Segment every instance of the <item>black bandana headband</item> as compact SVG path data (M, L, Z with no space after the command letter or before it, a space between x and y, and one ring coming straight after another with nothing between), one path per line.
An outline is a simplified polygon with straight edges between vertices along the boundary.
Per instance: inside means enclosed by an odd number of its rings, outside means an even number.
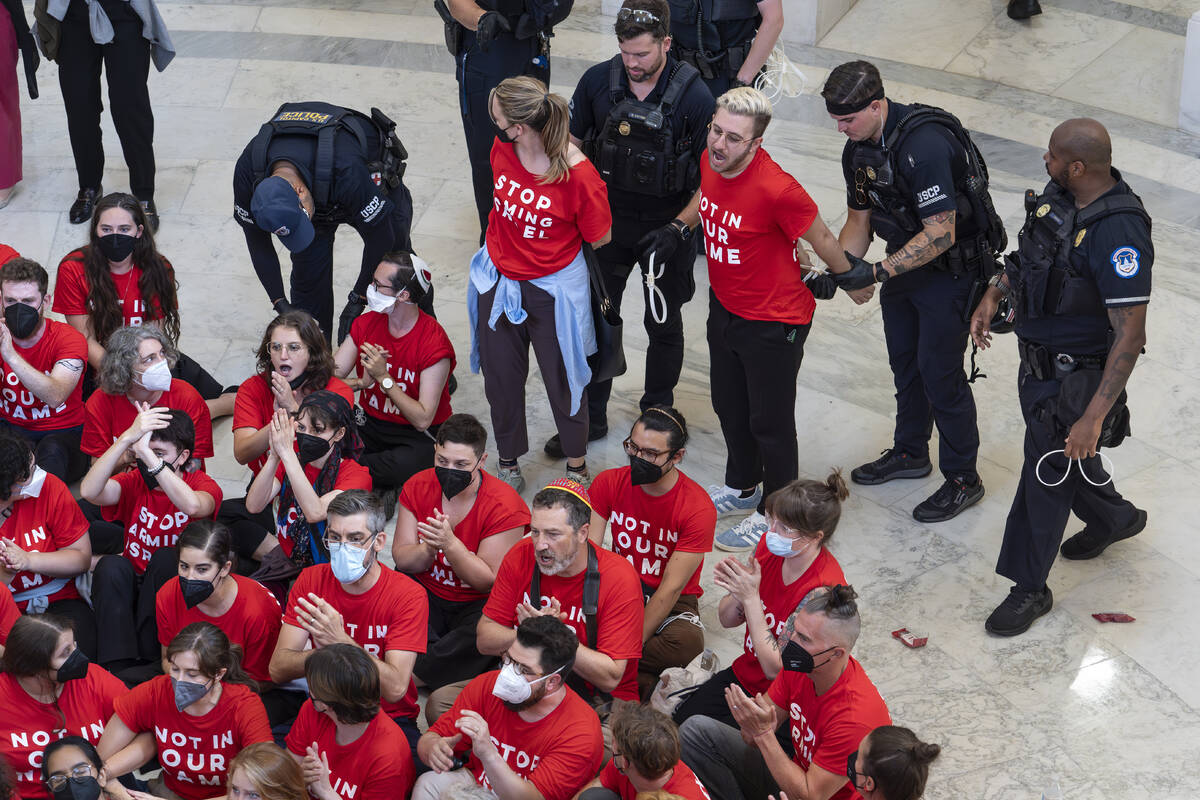
M866 99L859 103L836 103L826 98L826 108L829 113L836 116L843 116L856 113L864 109L873 102L884 98L884 93L882 85L876 92Z

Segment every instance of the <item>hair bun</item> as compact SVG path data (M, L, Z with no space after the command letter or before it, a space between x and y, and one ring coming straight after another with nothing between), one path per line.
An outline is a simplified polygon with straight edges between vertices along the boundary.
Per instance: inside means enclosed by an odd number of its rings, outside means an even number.
M920 763L926 764L931 762L939 756L941 748L938 744L934 743L917 742L913 747L913 757Z
M840 502L846 500L849 495L849 489L842 475L842 469L839 467L832 470L824 483L832 495Z

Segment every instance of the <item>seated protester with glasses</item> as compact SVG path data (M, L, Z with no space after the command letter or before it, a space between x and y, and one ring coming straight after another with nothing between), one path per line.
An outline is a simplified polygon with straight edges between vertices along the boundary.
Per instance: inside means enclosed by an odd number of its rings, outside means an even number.
M84 417L81 383L87 356L87 343L83 336L67 324L46 318L48 295L48 274L37 262L17 257L0 266L0 299L3 303L4 325L0 327L0 377L3 381L4 399L0 412L5 427L17 432L32 444L38 465L65 482L76 481L87 470L87 457L79 450Z
M555 616L532 614L523 618L504 652L502 669L477 676L459 694L452 708L441 716L420 739L418 750L421 760L433 769L418 778L411 800L437 800L465 787L479 786L501 800L566 800L573 797L599 769L603 759L603 736L596 712L566 685L581 647L576 634Z
M176 279L172 264L158 252L146 215L135 197L122 193L112 193L100 199L93 214L89 243L65 256L58 266L52 310L65 316L66 322L88 339L88 362L93 369L100 370L110 335L122 326L151 325L161 330L171 343L178 342L181 329ZM185 355L180 354L170 365L172 376L188 383L200 393L208 407L211 419L224 416L233 412L233 388L225 389L199 364Z
M387 536L381 501L369 491L353 490L339 493L329 504L323 544L330 554L330 563L310 566L299 575L285 605L282 629L270 665L271 676L278 684L304 676L306 661L322 648L336 643L351 644L366 651L379 673L384 712L398 724L407 737L413 752L420 734L417 727L417 690L411 674L418 653L425 651L428 625L428 607L424 592L413 579L381 564L378 555L385 550Z
M208 622L199 622L186 626L169 644L164 660L169 674L157 676L116 701L115 710L97 746L105 764L109 779L105 789L117 800L132 800L133 796L116 779L156 758L163 768L160 774L148 781L151 795L168 799L205 800L224 794L230 761L248 744L271 741L271 733L263 705L256 695L254 682L241 668L241 648L231 642L220 629Z
M104 796L103 787L107 782L107 774L95 746L87 740L77 735L68 735L47 745L42 755L41 771L43 784L49 796L59 800L98 800Z
M97 650L96 618L91 606L80 596L75 580L91 568L92 551L87 521L64 482L35 465L33 451L24 439L6 431L0 431L0 548L0 584L5 584L22 613L51 612L70 620L80 647L89 658L95 658Z
M230 762L228 784L228 800L310 800L301 767L286 750L271 742L257 742L246 747Z
M330 557L323 544L327 506L344 491L354 489L371 490L369 471L356 462L362 447L352 417L351 406L343 397L327 390L319 390L305 397L295 415L281 408L273 416L267 461L252 482L246 498L246 510L257 515L278 498L274 519L274 535L250 521L238 521L232 527L238 552L250 551L261 566L252 576L263 582L286 583L304 567L328 561Z
M343 377L355 372L349 383L359 391L360 433L364 443L362 462L370 471L376 492L396 494L410 477L433 464L433 437L451 412L448 378L456 362L452 343L438 320L418 307L431 291L431 275L424 261L404 251L385 254L366 293L369 311L354 319L347 337L335 352L336 374ZM393 506L384 508L390 518Z
M686 800L709 800L708 793L689 767L680 760L680 741L677 727L669 717L647 705L632 703L618 703L610 717L613 745L612 757L594 780L578 795L578 800L635 800L645 793L659 792Z
M681 727L682 756L716 800L763 796L784 792L791 798L850 800L859 796L845 769L866 735L875 727L892 723L887 707L867 675L850 653L861 631L855 591L850 586L836 585L814 588L795 609L777 643L784 667L767 691L750 696L735 684L726 688L726 701L737 728L707 716L692 716ZM789 733L793 753L786 753L776 733L781 728Z
M714 568L714 583L728 593L719 601L718 618L724 628L732 628L745 624L744 652L730 666L713 676L685 699L674 712L675 721L681 724L692 715L703 715L734 725L725 698L726 688L734 684L752 696L766 691L784 665L775 643L798 602L817 586L846 583L842 569L827 547L840 519L841 503L849 495L839 470L833 471L824 482L804 479L796 480L768 496L765 507L770 520L769 533L761 538L747 565L729 555Z
M920 800L924 792L930 765L940 754L941 748L938 744L922 742L909 728L889 725L884 725L876 728L863 738L857 750L850 754L847 766L847 776L850 783L864 800Z
M631 564L611 551L594 546L588 539L592 507L585 487L569 479L558 479L537 493L533 500L529 537L519 541L503 559L477 628L477 645L480 653L501 655L513 645L515 626L528 617L546 615L562 619L579 638L572 685L582 696L598 705L612 698L638 701L637 664L640 655L643 612L640 583ZM598 598L594 614L585 612L585 597L594 593Z
M588 490L594 508L588 537L598 546L603 544L606 524L610 529L612 551L633 563L641 582L645 608L642 630L642 655L637 669L640 697L648 700L664 668L685 666L704 649L704 636L698 609L704 555L712 550L717 514L705 490L678 469L689 436L683 415L674 408L650 407L641 413L624 445L630 465L600 472Z
M462 684L494 666L496 656L480 654L476 647L476 627L504 556L527 532L531 518L528 507L512 487L485 471L487 431L474 416L456 413L445 420L437 432L433 467L418 473L406 482L400 495L392 555L397 570L411 574L425 589L430 610L428 650L417 657L413 672L419 684L435 690L451 684ZM452 695L447 702L435 693L426 702L426 719L431 723L454 702Z
M402 800L409 794L415 779L412 755L404 733L387 716L381 708L380 675L370 656L358 645L337 643L315 650L305 662L304 670L311 698L303 704L286 740L287 749L301 766L310 795L317 800Z
M23 616L13 624L0 667L0 708L4 709L4 735L0 737L0 755L15 774L19 798L49 798L50 793L42 781L39 766L45 763L42 748L65 731L81 733L90 742L97 743L118 699L129 691L121 681L97 665L91 664L76 643L70 620L50 613Z
M158 640L164 651L181 629L194 622L211 622L243 650L243 668L257 684L272 727L293 719L303 698L295 699L296 692L286 692L275 687L270 678L269 665L281 625L281 609L273 594L256 581L235 573L231 533L226 526L211 520L197 520L188 524L178 539L178 572L158 590L155 601L155 614Z
M103 621L105 633L98 641L97 662L133 686L159 674L161 656L156 629L155 598L159 589L176 574L176 539L191 521L213 516L223 495L218 484L201 469L189 470L195 437L192 421L182 410L150 407L143 403L132 425L95 462L79 484L82 498L100 507L106 521L91 522L90 529L113 525L124 538L124 552L100 556L93 568L92 599L97 618ZM136 469L116 472L129 451L134 454Z

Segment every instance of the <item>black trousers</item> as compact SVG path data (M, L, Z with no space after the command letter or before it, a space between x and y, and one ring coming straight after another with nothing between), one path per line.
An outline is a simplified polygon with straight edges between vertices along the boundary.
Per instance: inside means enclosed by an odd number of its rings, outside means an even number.
M486 598L471 602L455 602L446 600L426 590L429 605L428 642L426 652L417 655L413 672L432 691L448 684L472 678L494 668L497 662L496 656L481 655L476 646L476 629Z
M137 575L132 563L122 555L106 555L100 558L93 573L92 596L98 625L105 633L98 641L97 661L102 667L127 661L156 662L160 660L161 649L157 633L155 603L158 590L177 574L178 550L174 547L162 547L153 554L143 575Z
M67 116L68 131L81 190L101 187L104 166L104 154L100 122L103 106L100 85L102 67L106 74L110 109L128 170L131 192L141 200L153 200L156 168L153 149L154 119L147 86L150 63L150 43L142 36L142 22L132 12L113 17L114 39L110 44L98 45L92 40L87 14L69 13L61 24L58 57L58 76Z
M46 612L65 618L71 622L77 646L90 660L95 661L97 657L98 637L96 616L92 608L82 598L73 598L53 602L48 605Z
M506 32L491 42L486 53L478 49L474 31L464 31L462 48L456 58L456 79L459 85L461 113L472 177L472 182L481 230L480 246L493 202L493 175L490 163L490 151L497 132L489 112L488 104L491 91L505 78L529 75L549 84L550 74L548 54L543 67L533 61L539 52L540 42L538 36L520 41Z
M794 325L775 321L749 320L727 311L710 290L710 310L707 327L710 356L710 383L713 407L719 419L727 451L725 483L732 488L749 489L762 482L764 501L757 510L764 511L765 497L798 477L798 455L795 420L796 382L811 324Z
M709 680L702 684L676 708L673 718L677 725L681 725L689 718L695 716L708 717L738 730L738 725L729 709L724 690L735 684L748 695L754 696L738 681L731 667L715 673ZM791 754L795 751L790 739L790 726L784 725L777 728L776 737L786 753Z
M684 336L682 306L694 296L695 284L693 270L697 251L690 242L681 245L664 267L661 278L655 279L656 296L654 301L665 314L665 321L659 324L652 312L650 289L645 284L647 265L639 264L645 307L643 322L649 340L646 356L644 390L639 404L642 411L652 406L674 406L673 391L679 380L684 356ZM634 246L645 234L668 223L672 217L660 220L639 220L614 214L612 241L595 252L611 298L619 311L627 282L640 255ZM607 426L607 406L612 390L612 380L588 384L589 425L594 429Z
M1038 460L1047 452L1063 448L1065 439L1048 418L1047 404L1058 396L1061 386L1058 380L1038 380L1022 369L1019 379L1019 397L1026 426L1024 442L1024 461L1016 493L1007 520L996 572L1012 580L1022 589L1037 590L1043 588L1055 559L1071 512L1096 532L1113 532L1129 526L1137 515L1136 507L1120 495L1111 482L1097 488L1083 479L1079 464L1072 464L1066 479L1060 486L1046 487L1036 478L1035 470ZM1060 453L1043 461L1041 473L1043 479L1051 483L1061 478L1066 462ZM1103 480L1107 473L1097 456L1083 461L1082 468L1093 481Z
M964 315L973 278L966 276L957 277L945 271L923 268L884 284L879 293L885 337L896 390L897 409L894 446L917 458L927 457L929 441L935 421L939 432L939 468L947 479L961 477L971 481L977 478L976 464L979 442L975 401L962 364L969 330Z
M0 427L24 438L34 450L36 464L49 473L54 475L66 483L72 483L83 477L89 467L89 457L80 450L82 425L64 429L40 431L30 430L0 420Z
M361 465L367 467L371 474L372 486L375 491L386 491L400 488L413 474L433 466L434 442L438 426L433 426L427 431L420 431L413 427L385 422L365 414L365 423L358 428L364 445L364 453L358 460Z

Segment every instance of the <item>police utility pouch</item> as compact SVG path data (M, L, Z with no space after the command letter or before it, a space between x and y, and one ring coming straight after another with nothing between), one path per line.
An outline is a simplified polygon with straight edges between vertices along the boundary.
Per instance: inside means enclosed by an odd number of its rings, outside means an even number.
M587 359L592 372L592 382L608 381L623 374L628 370L623 350L623 323L619 313L612 302L599 269L598 259L592 246L585 242L582 246L589 277L593 321L598 351Z
M1060 378L1061 386L1051 411L1059 433L1065 437L1071 426L1080 419L1099 387L1103 376L1103 369L1077 368ZM1130 419L1126 392L1122 391L1103 421L1097 446L1111 448L1118 447L1131 432Z
M433 5L435 10L444 23L444 35L446 48L452 56L457 56L461 49L465 28L454 18L444 0L434 0Z

